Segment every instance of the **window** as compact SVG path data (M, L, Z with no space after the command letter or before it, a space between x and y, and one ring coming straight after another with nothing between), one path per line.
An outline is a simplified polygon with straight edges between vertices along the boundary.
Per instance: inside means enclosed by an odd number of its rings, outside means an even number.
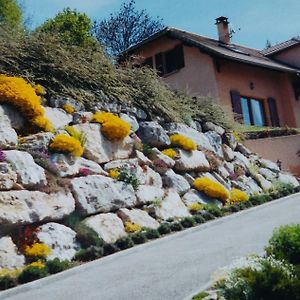
M173 49L169 51L156 54L155 58L156 64L156 71L157 69L159 75L162 76L171 73L184 67L184 58L183 47L184 46L181 45L177 46Z
M241 97L240 100L241 101L242 113L244 124L248 125L263 126L265 125L265 119L264 108L262 102L256 99L249 98L245 97Z

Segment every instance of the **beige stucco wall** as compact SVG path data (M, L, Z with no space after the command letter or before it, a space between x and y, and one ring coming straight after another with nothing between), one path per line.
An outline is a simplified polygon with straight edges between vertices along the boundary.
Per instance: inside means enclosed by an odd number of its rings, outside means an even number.
M191 96L210 96L215 99L218 98L218 93L213 62L210 56L200 52L197 48L193 47L184 46L184 53L185 67L179 70L165 76L164 80L172 89L184 91ZM136 54L143 58L153 57L154 67L155 65L155 54L173 49L173 48L181 42L163 37L151 43L144 47L140 48Z
M270 138L261 139L253 140L249 140L244 143L249 149L265 158L276 162L278 159L282 161L282 169L289 171L296 175L300 178L300 159L297 153L300 149L300 135L293 135L295 136L290 136Z
M274 55L271 57L281 62L286 63L292 66L300 69L300 45L298 45L291 48L278 53Z

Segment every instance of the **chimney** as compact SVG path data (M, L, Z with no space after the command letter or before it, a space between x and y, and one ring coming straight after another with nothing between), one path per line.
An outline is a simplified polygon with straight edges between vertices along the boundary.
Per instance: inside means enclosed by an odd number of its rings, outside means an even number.
M217 26L218 31L219 41L226 44L230 44L230 35L229 26L229 22L227 17L222 16L218 18L217 18L215 23Z

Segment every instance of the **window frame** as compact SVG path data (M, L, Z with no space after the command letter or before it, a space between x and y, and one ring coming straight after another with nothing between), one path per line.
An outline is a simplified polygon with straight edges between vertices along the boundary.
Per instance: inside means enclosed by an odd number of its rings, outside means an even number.
M242 106L242 99L246 99L247 101L247 106L249 114L250 124L249 126L267 126L267 119L265 107L265 103L264 99L257 98L241 95L240 96L240 102ZM251 100L258 101L258 102L260 105L263 121L263 125L256 125L254 122L254 118L253 111L251 103ZM244 116L242 111L243 122L244 120Z

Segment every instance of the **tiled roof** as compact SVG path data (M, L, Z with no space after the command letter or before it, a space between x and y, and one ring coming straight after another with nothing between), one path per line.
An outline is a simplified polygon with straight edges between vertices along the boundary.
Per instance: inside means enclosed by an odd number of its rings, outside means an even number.
M130 48L126 50L123 54L130 54L142 46L160 37L165 35L169 37L176 38L182 41L187 44L197 47L206 52L218 57L231 60L258 66L274 70L282 71L287 72L300 72L300 70L289 67L283 64L277 62L265 56L263 51L242 46L234 44L225 44L217 40L195 34L174 28L168 27L153 35L147 39Z
M289 40L275 45L262 51L264 54L265 55L269 56L287 49L299 44L300 44L300 39L298 38L293 38Z

